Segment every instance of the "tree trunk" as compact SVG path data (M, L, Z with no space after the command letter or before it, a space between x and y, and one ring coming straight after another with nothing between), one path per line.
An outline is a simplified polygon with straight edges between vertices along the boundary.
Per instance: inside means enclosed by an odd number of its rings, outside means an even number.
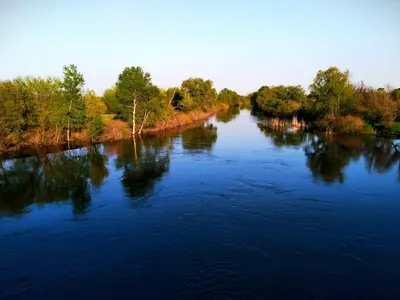
M138 133L140 135L142 131L144 124L146 121L150 113L150 111L146 111L148 112L145 112L141 125L141 126Z
M132 128L132 136L135 136L136 130L136 106L137 104L136 93L134 93L133 97L133 101L132 118L132 123L133 121Z
M69 108L68 112L67 127L67 141L69 145L70 142L70 130L71 116L72 104L72 100L70 100Z
M136 140L134 136L133 137L134 149L135 163L136 165L137 163L137 157L138 159L137 153L137 149Z
M169 101L169 105L171 105L175 95L176 91L175 89Z

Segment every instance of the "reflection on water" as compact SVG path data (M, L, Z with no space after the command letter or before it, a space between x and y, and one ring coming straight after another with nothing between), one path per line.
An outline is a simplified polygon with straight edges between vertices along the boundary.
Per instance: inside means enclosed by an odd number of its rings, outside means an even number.
M7 214L21 213L32 204L42 204L70 200L73 204L74 212L84 212L91 200L91 187L95 188L101 186L104 180L108 175L108 170L106 167L107 157L100 152L100 146L96 145L91 147L68 151L34 156L7 161L1 163L0 180L0 211Z
M213 146L217 140L217 129L214 125L210 124L206 126L204 124L187 130L182 133L182 142L183 148L190 151L207 150L211 150Z
M114 150L121 154L115 159L115 165L118 170L123 170L121 182L128 197L133 198L140 196L144 196L152 190L156 181L162 177L169 169L169 153L172 141L168 139L149 139L147 140L139 139L132 142L133 143L121 142L117 143L112 146L113 148L117 147L120 149ZM111 150L107 144L104 150L110 154Z
M399 169L399 180L400 178L400 153L397 149L393 140L382 138L377 138L370 136L323 135L319 135L308 133L298 133L288 132L284 130L275 130L259 122L257 126L273 143L277 148L294 146L297 147L302 146L307 157L306 164L310 170L315 179L320 179L327 183L339 182L343 183L345 179L345 168L353 161L357 161L363 159L369 172L385 173L397 166Z
M89 146L84 148L56 153L38 155L1 162L0 167L0 211L5 215L19 214L32 204L41 204L64 201L71 201L75 212L84 212L90 203L92 190L100 187L109 174L109 167L122 171L121 183L128 197L133 198L147 195L161 177L169 171L170 155L175 139L181 137L183 150L196 151L211 150L217 139L217 126L202 124L185 130L180 134L148 137L148 138ZM331 136L306 133L296 133L273 129L261 123L257 123L257 127L277 148L300 147L306 155L305 163L314 177L328 183L345 181L345 169L353 161L363 160L369 172L385 173L397 167L400 181L400 154L394 146L393 140L368 136L345 136L339 135ZM226 123L238 115L238 108L233 108L228 111L217 115L216 119ZM113 166L108 165L109 156L116 156Z
M247 111L231 109L203 123L132 140L88 146L69 151L46 153L44 149L35 155L1 161L0 169L0 299L62 299L81 298L114 299L116 294L121 299L399 299L398 279L400 275L400 234L400 203L398 193L400 186L400 157L394 146L396 141L372 137L332 136L287 132L282 126L273 130Z
M228 123L234 120L240 113L240 108L236 106L232 106L234 107L229 107L229 109L227 110L223 110L217 113L216 118L217 121L220 122L224 123Z

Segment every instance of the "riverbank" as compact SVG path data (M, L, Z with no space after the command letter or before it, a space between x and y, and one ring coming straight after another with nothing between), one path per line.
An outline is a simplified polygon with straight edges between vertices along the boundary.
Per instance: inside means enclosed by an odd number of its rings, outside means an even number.
M159 122L156 126L145 129L145 133L155 133L166 130L179 127L184 126L207 119L219 111L226 110L230 107L225 104L220 104L206 111L196 110L185 113L181 112L177 112L171 119L164 121Z
M21 141L17 141L10 137L0 148L0 156L11 156L15 153L31 147L61 147L67 144L61 132L51 131L42 132L36 129L32 129L23 133ZM156 134L163 131L188 126L206 120L219 111L226 110L230 107L225 104L220 104L205 111L199 110L195 110L187 112L175 112L170 119L161 121L152 127L144 128L143 132L146 134ZM104 121L103 132L98 138L94 139L89 138L87 130L83 130L79 132L73 132L71 135L71 144L77 144L81 145L99 142L108 142L128 139L132 138L130 125L126 122L107 118Z

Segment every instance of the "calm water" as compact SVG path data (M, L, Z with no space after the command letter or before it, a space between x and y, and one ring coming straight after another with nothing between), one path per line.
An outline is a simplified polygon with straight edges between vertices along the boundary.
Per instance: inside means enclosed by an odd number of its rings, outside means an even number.
M0 299L109 299L114 298L143 299L400 299L400 154L395 152L390 140L352 137L329 138L308 134L274 132L245 111L230 110L199 126L142 140L103 144L69 151L5 161L0 166Z

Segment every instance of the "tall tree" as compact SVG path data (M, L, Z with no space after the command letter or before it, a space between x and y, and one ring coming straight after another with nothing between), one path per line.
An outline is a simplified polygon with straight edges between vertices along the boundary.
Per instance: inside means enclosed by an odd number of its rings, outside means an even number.
M341 72L337 67L332 67L324 71L319 71L310 87L310 97L313 101L315 105L315 108L321 116L329 114L335 117L341 114L346 114L351 112L355 108L354 89L350 81L350 75L349 71Z
M68 110L66 111L67 121L67 140L69 143L70 139L71 130L76 129L83 129L86 119L86 112L85 103L83 99L83 89L85 81L83 75L79 73L77 68L75 64L71 64L63 67L63 73L64 77L61 86L63 94L64 101L68 104Z
M118 113L118 117L124 120L131 121L132 123L132 136L136 134L136 124L140 119L144 123L148 117L151 111L151 106L149 102L160 94L159 89L151 83L151 77L149 73L145 73L141 67L126 67L119 76L116 85L116 98L120 105L120 109Z

